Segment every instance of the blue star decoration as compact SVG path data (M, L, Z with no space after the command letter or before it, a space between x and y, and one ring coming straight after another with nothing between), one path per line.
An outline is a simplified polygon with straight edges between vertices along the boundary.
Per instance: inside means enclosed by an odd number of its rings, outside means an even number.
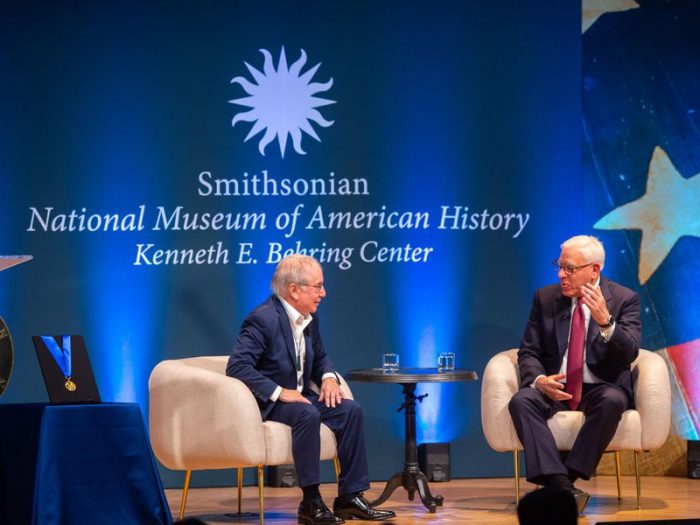
M657 146L654 150L648 171L646 193L639 199L616 208L595 223L594 228L604 230L635 229L643 231L640 249L638 277L641 284L645 284L659 267L680 238L684 236L700 237L700 176L696 175L685 179L677 170L664 150Z

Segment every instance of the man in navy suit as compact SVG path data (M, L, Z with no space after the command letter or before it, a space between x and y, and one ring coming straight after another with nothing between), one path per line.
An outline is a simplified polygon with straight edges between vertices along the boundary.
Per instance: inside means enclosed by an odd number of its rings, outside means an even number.
M288 424L292 429L292 451L300 487L304 490L298 513L299 523L310 525L343 523L344 519L385 520L396 516L392 511L374 509L361 492L369 488L362 409L354 400L344 399L334 367L326 352L320 335L317 308L326 294L321 266L315 258L294 254L279 262L272 279L273 295L245 318L227 366L227 375L239 379L249 387L259 404L263 419ZM331 512L324 503L319 492L320 423L326 424L336 435L338 456L341 466L338 493ZM308 387L311 381L320 386L320 394L316 394Z
M578 478L589 479L615 432L622 413L634 404L630 365L638 354L641 335L640 301L637 293L600 276L605 260L605 252L599 240L589 236L575 236L562 244L560 257L554 262L560 283L536 290L518 355L521 382L520 389L512 398L509 408L516 430L524 449L528 481L542 485L566 489L573 493L581 513L590 496L573 485ZM570 452L562 459L546 420L560 410L579 410L585 414L585 421Z

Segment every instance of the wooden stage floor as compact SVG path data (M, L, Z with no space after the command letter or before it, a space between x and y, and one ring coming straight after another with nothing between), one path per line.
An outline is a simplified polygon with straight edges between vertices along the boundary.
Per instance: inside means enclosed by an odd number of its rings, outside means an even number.
M580 524L594 524L600 521L614 521L700 518L700 480L670 477L642 477L642 510L636 510L635 482L633 477L622 477L623 501L617 501L615 476L600 476L589 481L576 483L578 487L593 495L584 515L579 519ZM409 502L405 491L399 488L382 507L397 511L397 518L390 521L398 525L427 524L439 525L465 523L517 525L514 503L514 484L512 478L464 479L431 484L431 492L445 496L444 506L432 515L423 507L418 498L413 502ZM235 487L190 489L185 517L197 517L208 524L259 524L259 515L245 517L230 517L225 514L237 511ZM296 508L302 494L298 488L265 488L265 523L271 525L296 524ZM243 489L243 512L258 512L258 495L256 487L248 486ZM169 489L165 492L175 519L178 514L182 490ZM336 488L335 484L324 484L320 488L325 501L331 507ZM366 494L370 500L381 493L385 482L375 482ZM521 484L521 495L535 488L523 480Z

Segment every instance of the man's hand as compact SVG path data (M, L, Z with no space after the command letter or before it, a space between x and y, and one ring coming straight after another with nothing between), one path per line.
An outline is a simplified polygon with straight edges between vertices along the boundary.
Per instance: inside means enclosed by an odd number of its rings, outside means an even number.
M603 324L607 324L610 317L610 314L607 308L606 301L602 294L600 288L589 283L585 283L581 288L582 298L584 304L588 307L594 320L600 325Z
M551 399L557 401L563 401L571 399L572 395L564 391L565 385L559 381L567 376L565 374L557 374L553 375L540 377L535 384L535 387L541 392Z
M298 390L294 389L283 389L279 396L278 400L287 403L304 403L311 404L311 402L301 394Z
M324 402L327 407L333 408L342 403L343 395L339 385L334 378L329 377L322 381L319 398L319 401Z

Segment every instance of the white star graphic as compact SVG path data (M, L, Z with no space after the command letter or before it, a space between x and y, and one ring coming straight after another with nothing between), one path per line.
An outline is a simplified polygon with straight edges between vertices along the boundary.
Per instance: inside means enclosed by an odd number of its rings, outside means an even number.
M600 16L608 12L618 12L641 7L633 0L582 0L582 34L586 32L595 22Z
M645 284L661 264L678 240L684 236L700 237L700 176L695 175L689 178L684 178L673 165L666 152L657 146L654 150L648 171L646 194L639 199L615 209L596 222L593 228L606 230L623 229L642 229L638 276L641 284Z

